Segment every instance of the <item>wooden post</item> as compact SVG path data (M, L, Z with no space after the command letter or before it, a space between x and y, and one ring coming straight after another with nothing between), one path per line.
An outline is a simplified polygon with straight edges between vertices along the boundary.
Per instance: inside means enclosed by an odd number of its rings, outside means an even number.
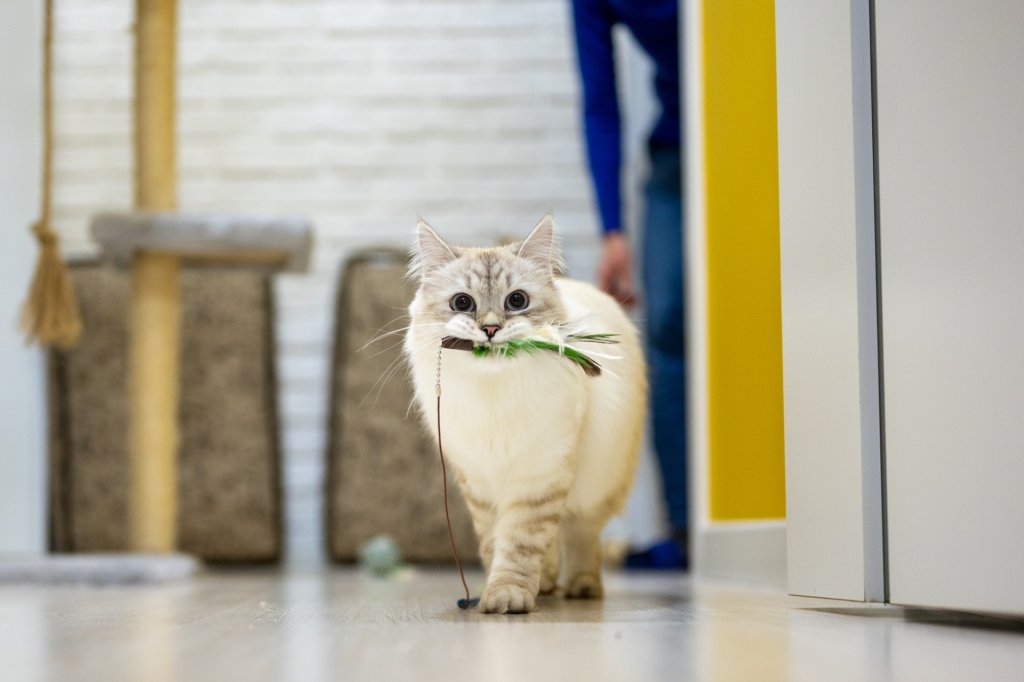
M176 133L176 0L136 0L135 51L135 205L139 210L162 211L175 210L177 203Z
M141 253L133 263L130 320L130 520L131 546L134 551L171 552L176 550L179 345L180 295L178 258L169 254ZM176 41L176 0L136 0L135 51L135 207L142 211L169 211L177 208L175 99Z
M131 546L134 551L171 552L176 549L177 498L178 394L178 354L180 309L179 264L175 256L145 252L135 259L132 272L130 376L131 423L130 444L130 482Z

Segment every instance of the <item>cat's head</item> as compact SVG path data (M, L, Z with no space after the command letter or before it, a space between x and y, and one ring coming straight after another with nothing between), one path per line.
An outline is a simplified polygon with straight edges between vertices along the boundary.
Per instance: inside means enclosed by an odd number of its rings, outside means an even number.
M553 280L564 270L552 217L548 213L523 242L492 248L474 248L449 245L423 220L418 223L415 253L410 274L419 279L419 288L411 308L413 325L431 325L437 336L449 335L473 341L476 345L495 345L534 335L539 327L564 321L564 309Z

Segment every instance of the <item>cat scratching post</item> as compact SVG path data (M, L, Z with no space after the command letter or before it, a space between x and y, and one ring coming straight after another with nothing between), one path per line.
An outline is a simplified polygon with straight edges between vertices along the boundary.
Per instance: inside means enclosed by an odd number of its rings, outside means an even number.
M180 306L179 263L174 255L156 252L141 252L132 265L132 289L130 319L130 437L130 543L134 551L173 552L176 547L176 480L178 357ZM173 210L177 204L175 103L176 29L176 0L137 0L135 46L135 206L141 210Z
M106 255L123 264L130 264L132 275L130 322L130 542L134 552L170 553L176 549L178 408L180 291L179 272L183 262L254 265L270 269L304 270L308 256L311 230L307 222L294 219L243 219L226 216L179 216L173 212L177 203L175 114L176 0L136 0L135 58L135 214L97 216L92 223L93 234Z

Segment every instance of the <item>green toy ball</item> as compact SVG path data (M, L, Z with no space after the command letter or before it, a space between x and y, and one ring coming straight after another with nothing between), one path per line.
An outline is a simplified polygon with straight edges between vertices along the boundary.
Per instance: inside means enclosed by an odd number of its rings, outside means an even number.
M371 538L362 545L359 551L360 564L369 569L375 576L384 577L390 575L401 566L402 559L400 549L393 539L389 535L380 534Z

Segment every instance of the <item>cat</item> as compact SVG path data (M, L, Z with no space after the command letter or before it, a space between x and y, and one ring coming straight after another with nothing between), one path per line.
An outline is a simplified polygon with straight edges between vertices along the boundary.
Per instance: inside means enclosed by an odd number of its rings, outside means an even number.
M426 424L436 439L437 363L441 352L441 420L444 451L469 508L488 579L478 607L485 613L524 613L534 610L537 595L553 593L559 584L567 598L602 598L600 534L607 520L622 509L633 481L646 411L646 368L637 331L614 299L589 284L562 277L564 268L551 214L545 216L523 242L489 249L449 245L427 224L420 220L410 275L419 281L403 346L411 367L417 405ZM482 358L474 353L439 349L443 337L452 336L498 351L509 341L529 338L562 341L568 332L614 334L615 346L573 341L575 347L599 360L605 371L589 377L580 366L555 352L541 351L506 357L496 352Z

